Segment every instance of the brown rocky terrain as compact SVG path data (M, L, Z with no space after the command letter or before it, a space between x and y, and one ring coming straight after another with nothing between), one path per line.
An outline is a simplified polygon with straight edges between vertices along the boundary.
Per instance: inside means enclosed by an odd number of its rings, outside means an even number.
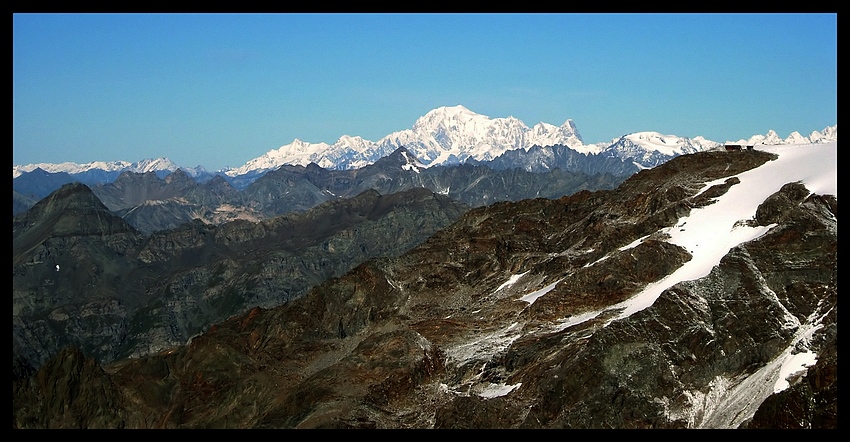
M774 159L768 152L753 151L740 153L706 152L681 156L631 177L615 190L584 191L562 198L502 202L473 209L413 249L397 257L374 258L313 288L304 296L275 308L256 308L215 325L183 346L99 366L75 350L61 353L32 376L13 381L13 428L121 427L140 428L837 428L837 200L834 196L811 194L801 184L789 183L763 203L749 224L773 227L761 237L733 248L706 277L672 285L651 306L615 321L616 306L691 259L689 251L667 242L660 232L694 209L708 205L739 183L733 176ZM816 351L819 360L788 389L773 395L772 375L781 356L796 349ZM698 195L704 183L732 177ZM623 247L645 237L636 247Z

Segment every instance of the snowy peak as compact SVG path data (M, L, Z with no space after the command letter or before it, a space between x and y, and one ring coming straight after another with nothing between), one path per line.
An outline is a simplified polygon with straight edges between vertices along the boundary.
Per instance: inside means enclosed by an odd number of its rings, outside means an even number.
M542 146L550 146L558 144L566 145L574 149L579 150L583 145L583 141L572 120L568 119L560 128L542 121L531 128L528 135L529 139L527 144Z
M494 159L508 150L527 149L535 145L546 146L560 144L577 148L582 146L582 140L572 120L568 120L560 127L542 122L530 128L516 117L494 118L474 112L461 105L437 107L416 120L411 128L392 133L375 142L356 136L345 135L332 145L324 143L308 143L298 140L267 153L247 163L243 166L225 171L231 177L254 171L272 170L284 164L305 165L312 162L329 169L353 169L372 164L403 146L417 161L418 167L462 163L469 159L484 161Z
M424 164L428 166L460 163L469 160L486 161L494 159L509 150L522 149L526 150L535 145L549 145L561 144L571 146L581 146L582 142L571 119L560 127L545 123L540 123L531 128L515 117L493 118L473 112L462 106L436 108L416 121L412 129L396 132L382 139L379 144L388 150L391 146L404 145Z
M758 134L754 135L747 140L741 139L735 142L727 141L727 144L756 145L775 145L798 144L819 144L837 141L837 125L825 127L823 131L813 131L809 137L802 136L799 132L795 131L790 134L787 138L783 139L773 130L769 130L766 135L762 135Z
M177 165L167 158L161 157L154 159L146 159L133 164L130 167L133 172L143 173L164 170L175 171L179 169Z
M613 143L602 151L626 161L631 161L639 168L652 168L666 161L675 156L707 150L717 147L719 143L699 137L692 139L670 135L665 135L658 132L648 131L644 132L637 132L625 135L613 141Z
M402 134L418 141L412 150L427 164L434 162L441 163L440 159L447 153L453 154L461 160L471 157L481 159L486 155L485 151L502 148L504 143L509 143L512 148L522 147L520 134L528 131L527 126L517 119L512 117L491 119L490 117L472 112L462 106L442 107L429 112L415 123L409 134Z
M572 119L568 119L561 127L562 129L566 129L573 133L577 138L581 139L581 137Z
M648 132L638 132L626 135L622 139L650 151L656 151L669 156L691 153L701 150L701 146L695 146L688 138L684 138L673 135L664 135L658 132L646 131Z
M785 144L801 144L805 142L805 137L800 134L799 132L795 131L794 130L785 141Z
M319 164L320 160L319 155L328 149L329 145L325 143L313 143L305 142L296 138L292 142L277 149L270 151L259 157L249 161L244 165L238 168L231 169L225 173L230 176L236 176L257 170L273 170L284 164L293 164L306 165L312 162Z
M364 152L371 148L375 143L358 136L352 136L344 135L332 146L344 147L359 152Z
M430 133L434 133L441 128L462 127L477 120L482 122L490 118L473 112L461 105L449 107L445 106L434 109L428 112L423 116L416 120L412 129L415 131L422 131Z
M783 144L783 140L779 136L774 130L769 130L766 136L757 138L757 137L750 138L755 142L751 143L753 144L776 145Z
M837 125L833 126L827 127L822 132L818 131L814 131L810 134L809 139L812 143L823 143L837 140Z
M143 173L163 170L174 171L180 169L177 165L167 158L161 157L154 159L145 159L135 163L123 161L106 162L98 161L82 164L70 162L58 163L41 163L18 166L13 166L13 179L19 176L25 172L30 172L38 168L50 173L63 172L72 174L83 173L92 170L102 170L107 172L124 171Z

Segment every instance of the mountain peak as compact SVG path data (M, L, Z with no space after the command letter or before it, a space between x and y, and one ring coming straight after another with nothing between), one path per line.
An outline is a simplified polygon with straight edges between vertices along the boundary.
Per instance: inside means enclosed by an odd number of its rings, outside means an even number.
M63 210L82 208L92 208L100 210L108 210L95 195L87 185L77 182L73 182L62 186L62 187L54 192L44 200L46 205L54 205L59 203Z
M133 228L125 221L111 212L87 185L77 182L72 182L64 185L40 201L29 210L15 218L13 225L15 247L23 247L31 241L38 241L39 235L31 236L26 232L38 232L46 225L51 225L55 236L82 235L98 235L106 233L131 232Z
M425 114L427 115L432 114L455 115L463 114L472 115L479 115L462 105L456 105L454 106L442 106L434 109Z
M410 170L417 172L426 167L418 160L414 154L409 151L406 147L400 146L388 156L382 158L375 162L375 166L385 165L392 167L400 167L406 170Z
M463 125L472 120L489 120L489 117L473 112L461 105L449 107L445 106L434 109L430 111L416 121L413 127L414 131L420 130L429 131L433 131L440 127L456 127L459 125Z

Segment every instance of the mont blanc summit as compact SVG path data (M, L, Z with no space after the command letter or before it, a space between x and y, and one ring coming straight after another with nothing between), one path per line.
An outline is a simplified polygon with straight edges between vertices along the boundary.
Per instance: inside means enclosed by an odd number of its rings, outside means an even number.
M577 147L582 145L582 140L570 119L562 127L556 127L550 124L540 123L531 128L515 117L493 118L478 114L462 106L450 107L440 107L429 112L415 123L412 129L394 133L381 140L381 145L405 146L421 161L428 165L452 164L470 159L481 161L492 160L508 150L522 149L526 150L534 145L551 145L560 144Z
M328 169L352 169L366 166L391 153L400 147L404 147L426 166L455 164L471 160L484 161L491 160L509 150L522 149L526 150L535 145L545 146L565 145L579 150L583 145L581 137L572 120L568 120L560 127L542 122L530 127L515 117L493 118L476 113L461 105L440 107L430 111L416 121L411 128L392 133L375 142L358 137L344 136L331 145L324 143L310 143L298 140L266 153L241 167L225 171L228 175L235 176L262 169L270 170L285 164L305 166L311 162Z

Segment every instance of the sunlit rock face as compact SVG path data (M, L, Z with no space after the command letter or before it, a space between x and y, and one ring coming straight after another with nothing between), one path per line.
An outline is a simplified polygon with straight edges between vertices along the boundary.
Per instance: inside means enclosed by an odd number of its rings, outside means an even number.
M184 345L139 358L120 360L102 367L104 375L120 392L108 421L122 427L209 428L837 428L837 197L828 193L809 193L796 184L766 188L754 179L762 169L774 177L782 156L758 150L739 152L701 152L682 156L636 174L614 190L580 192L561 198L502 202L473 209L404 255L372 259L310 290L305 296L273 309L257 308L217 324ZM31 410L44 394L43 388L25 379L15 384L14 427L49 427L62 420L49 408L35 419ZM61 380L82 385L105 380L94 375ZM43 385L60 380L61 372L42 370ZM113 397L110 390L93 394L92 401ZM763 194L755 204L745 196Z

